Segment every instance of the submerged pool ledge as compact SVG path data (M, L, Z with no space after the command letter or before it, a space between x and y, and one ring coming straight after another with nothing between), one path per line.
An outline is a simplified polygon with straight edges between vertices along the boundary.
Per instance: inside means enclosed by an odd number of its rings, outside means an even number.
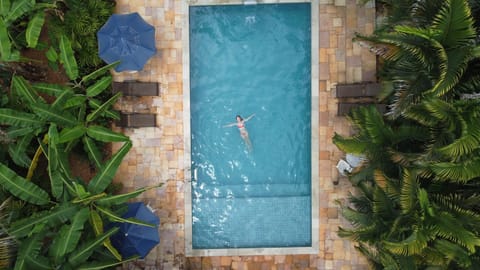
M186 166L185 173L185 256L240 256L263 255L319 254L319 227L320 222L319 217L320 202L319 163L319 100L319 74L319 57L318 53L319 49L319 12L318 8L320 0L257 0L258 4L303 3L311 3L311 24L311 210L311 246L303 247L256 248L200 249L194 249L192 244L192 221L191 154L190 97L190 48L189 31L182 31L183 57L183 107L184 141L185 147L184 158ZM243 4L243 1L229 0L186 0L183 5L185 17L183 24L183 29L189 29L189 6L212 5L236 5Z
M244 4L245 0L187 0L187 4L191 6L200 5L240 5ZM256 0L257 4L271 4L292 3L312 3L317 2L318 5L318 0Z
M286 255L309 254L316 254L319 252L318 248L308 247L295 247L287 248L289 247L277 248L254 248L220 249L188 249L188 246L186 249L186 256L194 257L195 256L242 256L265 255Z

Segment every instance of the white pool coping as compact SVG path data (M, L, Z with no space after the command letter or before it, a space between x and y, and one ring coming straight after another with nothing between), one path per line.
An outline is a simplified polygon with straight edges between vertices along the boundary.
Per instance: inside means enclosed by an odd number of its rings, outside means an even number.
M193 249L192 242L192 209L191 186L191 137L190 114L190 60L189 53L190 49L189 44L189 6L214 5L234 5L243 4L244 1L234 0L186 0L183 5L183 14L185 14L182 28L187 30L182 32L183 56L183 118L184 134L185 186L185 254L187 257L198 256L234 256L267 255L308 254L318 254L319 250L319 148L319 0L257 0L258 4L293 3L311 3L311 178L311 207L312 211L311 215L312 221L311 227L312 245L307 247L253 248L211 249Z

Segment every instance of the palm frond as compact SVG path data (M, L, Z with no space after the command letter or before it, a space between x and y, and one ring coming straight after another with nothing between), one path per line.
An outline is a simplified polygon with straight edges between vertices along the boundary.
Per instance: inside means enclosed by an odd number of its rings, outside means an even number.
M462 226L454 216L450 214L445 212L441 212L436 215L433 220L432 229L433 227L437 236L450 241L454 243L458 244L467 249L471 253L475 252L476 247L480 246L480 238L474 234L469 230Z
M344 137L336 133L335 132L333 139L332 139L334 144L342 151L348 153L359 154L363 154L368 147L368 143L359 139L358 137L349 137L351 138Z
M459 125L461 126L461 134L459 138L457 138L451 143L445 146L438 148L438 152L442 154L451 160L456 161L465 156L472 153L477 149L480 142L480 123L475 119L468 121L463 118L459 117L457 120Z
M429 239L428 235L422 230L418 229L414 229L410 236L409 236L404 240L396 242L390 241L383 241L383 246L391 252L398 255L402 255L407 256L420 254L427 247Z
M480 158L474 158L464 162L455 163L451 162L440 162L429 165L430 169L436 174L436 180L439 181L455 182L460 183L465 183L475 178L480 177Z
M468 65L468 61L470 60L471 56L471 48L462 48L451 51L446 51L445 56L440 65L442 73L439 79L430 92L440 97L450 93L459 82L465 71Z
M450 262L453 261L457 262L459 264L464 267L469 267L471 264L471 260L469 254L466 250L459 246L449 241L440 239L436 239L438 240L435 240L433 246L443 254Z
M445 0L441 8L433 20L431 27L437 30L440 35L438 40L448 48L454 48L470 46L472 41L475 39L476 35L473 19L471 15L471 11L466 0Z
M416 174L411 172L407 170L404 170L403 175L402 181L402 185L399 198L402 214L406 214L414 210L416 207L418 199L417 196L417 191L419 187L417 180Z

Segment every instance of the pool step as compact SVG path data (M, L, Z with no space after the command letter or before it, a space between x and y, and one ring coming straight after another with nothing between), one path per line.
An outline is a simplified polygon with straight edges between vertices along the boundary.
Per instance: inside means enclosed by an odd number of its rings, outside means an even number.
M205 199L200 199L194 202L192 209L193 221L193 248L243 248L266 247L302 247L311 245L311 196L293 196L291 197L281 197L236 198L232 200L227 198Z
M239 198L262 197L280 197L303 196L308 196L311 192L311 184L257 184L249 185L245 184L233 185L199 185L193 182L192 187L192 199L201 198L233 198L231 197Z

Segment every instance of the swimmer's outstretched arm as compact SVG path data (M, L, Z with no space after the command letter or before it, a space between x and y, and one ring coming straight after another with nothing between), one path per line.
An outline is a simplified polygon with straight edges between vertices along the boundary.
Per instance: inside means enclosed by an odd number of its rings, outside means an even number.
M244 118L244 122L248 121L249 120L254 116L255 116L255 113L251 115L245 119Z
M230 123L232 124L223 125L224 129L226 127L231 127L237 125L237 123Z

